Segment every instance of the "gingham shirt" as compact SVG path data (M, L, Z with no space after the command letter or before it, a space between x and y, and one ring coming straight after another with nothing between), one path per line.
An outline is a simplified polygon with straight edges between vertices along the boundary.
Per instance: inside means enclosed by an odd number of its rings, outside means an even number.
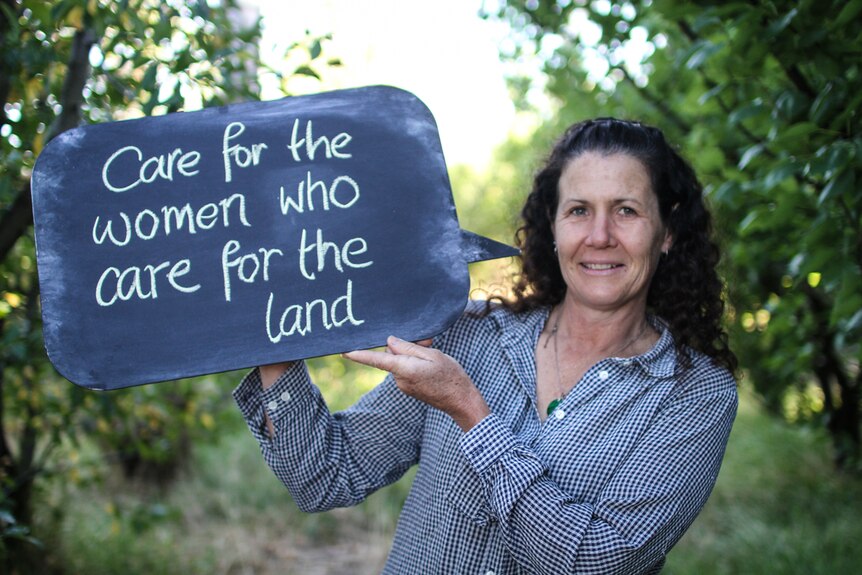
M635 358L609 358L594 365L544 423L537 417L534 349L549 312L546 308L517 316L499 307L483 318L466 314L434 342L435 347L456 358L477 385L493 413L464 434L447 415L399 392L390 376L348 410L331 415L302 363L297 363L270 388L262 392L258 370L250 372L233 394L262 450L265 460L305 512L356 504L372 492L399 479L414 463L420 465L401 515L384 574L658 573L667 552L694 520L714 485L737 406L736 386L731 374L696 353L690 368L681 372L670 333L657 321L662 336L649 352ZM275 426L274 440L265 432L264 409Z

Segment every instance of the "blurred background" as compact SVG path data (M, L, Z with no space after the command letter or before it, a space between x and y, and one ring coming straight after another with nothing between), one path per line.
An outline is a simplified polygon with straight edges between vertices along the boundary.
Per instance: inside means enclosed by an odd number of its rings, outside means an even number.
M97 574L129 573L368 574L380 572L410 476L353 508L320 515L303 515L266 467L229 394L243 374L231 373L104 393L81 390L58 375L44 356L29 186L33 163L48 140L73 126L372 84L390 84L412 91L429 105L438 123L462 227L510 243L530 178L555 136L575 120L611 115L659 125L694 164L706 187L724 254L728 328L742 367L740 411L716 489L700 518L670 555L665 573L857 573L862 562L862 460L860 456L860 331L862 327L862 88L862 0L764 0L753 2L653 0L320 1L0 0L0 558L0 573ZM309 364L333 410L347 407L382 377L334 358L319 358ZM506 260L471 266L475 298L504 293L514 267Z

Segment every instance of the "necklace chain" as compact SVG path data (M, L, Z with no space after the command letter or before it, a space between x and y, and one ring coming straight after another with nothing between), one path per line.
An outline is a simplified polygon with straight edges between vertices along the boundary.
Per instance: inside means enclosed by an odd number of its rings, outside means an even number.
M554 344L554 359L556 374L558 396L549 402L547 409L547 415L551 415L567 395L569 393L563 391L559 358L557 337L560 319L562 312L561 310L556 318L550 334L547 338L543 348L547 348L550 339L553 338ZM607 357L617 356L621 354L634 344L636 341L640 339L647 329L648 323L644 322L640 331L623 346Z

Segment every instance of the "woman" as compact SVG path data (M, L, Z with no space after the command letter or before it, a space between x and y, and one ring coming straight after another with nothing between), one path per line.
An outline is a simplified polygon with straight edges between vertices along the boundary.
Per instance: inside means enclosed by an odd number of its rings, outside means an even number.
M709 238L710 222L695 175L655 127L603 118L573 125L557 144L525 203L518 238L524 258L513 301L469 306L466 314L427 348L390 337L387 352L356 351L345 357L391 372L384 382L344 413L330 414L302 364L266 366L252 372L234 394L270 465L303 510L318 511L356 503L418 463L417 475L399 521L385 573L657 573L668 551L693 521L713 487L736 410L735 363L720 324L723 308L716 268L719 253Z

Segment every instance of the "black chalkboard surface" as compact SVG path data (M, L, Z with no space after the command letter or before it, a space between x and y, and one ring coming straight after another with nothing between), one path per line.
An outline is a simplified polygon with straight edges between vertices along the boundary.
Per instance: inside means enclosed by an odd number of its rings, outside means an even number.
M112 389L382 345L389 334L415 340L435 335L450 325L465 308L469 286L467 262L515 254L514 249L460 230L435 122L427 107L412 94L392 87L376 86L83 127L61 134L40 154L31 180L46 349L53 364L69 381L93 389Z

